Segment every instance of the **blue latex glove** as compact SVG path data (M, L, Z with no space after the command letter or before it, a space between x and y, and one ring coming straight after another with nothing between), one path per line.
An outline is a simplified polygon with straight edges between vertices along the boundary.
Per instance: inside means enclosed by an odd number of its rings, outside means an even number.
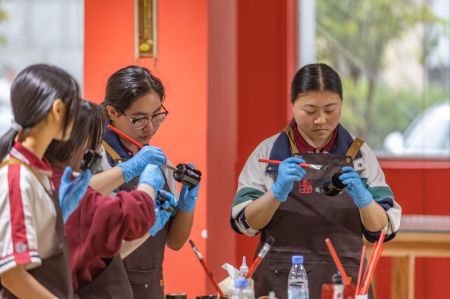
M182 211L189 212L193 211L195 208L198 196L198 192L200 185L199 183L198 185L189 189L186 185L183 185L181 189L179 202L178 209ZM194 164L190 163L188 165L193 168L195 168Z
M139 184L146 184L150 186L154 189L155 193L160 189L162 189L165 181L164 176L160 168L157 166L153 164L148 164L143 170L140 176L139 180Z
M90 180L92 176L92 172L88 169L82 172L80 176L71 181L72 167L66 167L61 178L60 186L58 191L59 201L63 216L64 224L69 217L78 206L81 200L85 194L89 185Z
M140 150L130 159L117 165L119 167L122 169L123 175L125 182L129 182L131 180L135 177L141 174L145 167L149 164L154 164L160 167L166 163L167 159L163 151L159 148L147 145Z
M177 205L177 201L175 197L170 193L166 191L162 190L158 190L158 192L160 192L165 196L167 200L161 205L158 201L155 201L155 221L153 225L148 232L151 236L155 236L166 224L170 219L172 215L173 214L169 211L164 210L164 208L168 208L170 205L176 207Z
M339 178L347 187L346 188L347 191L353 199L358 208L363 208L368 206L372 202L373 198L372 194L367 190L362 182L360 177L353 167L348 166L344 166L342 169L343 174L340 175Z
M292 189L294 182L302 180L306 172L303 168L298 165L298 164L306 162L300 156L296 157L291 157L284 160L280 163L278 170L278 175L275 182L272 187L272 192L274 196L278 201L283 202L287 200L288 195Z

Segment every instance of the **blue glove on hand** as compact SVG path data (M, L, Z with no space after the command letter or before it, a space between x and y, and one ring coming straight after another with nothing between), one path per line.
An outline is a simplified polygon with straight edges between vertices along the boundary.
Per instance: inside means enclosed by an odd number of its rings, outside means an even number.
M178 209L182 211L189 212L193 211L195 209L196 203L198 196L198 192L200 184L196 185L198 186L193 187L190 189L185 185L182 186L180 194L179 203ZM193 168L195 168L194 164L190 163L188 165Z
M353 199L358 208L364 208L368 206L372 202L373 198L371 194L365 187L362 182L360 177L353 167L348 166L344 166L342 169L343 174L340 175L339 178L346 187L347 191Z
M135 177L141 174L141 173L148 164L154 164L160 167L166 163L167 159L163 151L159 148L147 145L140 150L130 159L117 165L117 166L121 168L125 182L129 182L131 180Z
M275 182L272 187L272 192L274 196L278 201L283 202L287 200L288 195L292 189L294 181L299 181L303 178L306 173L306 171L300 166L298 164L306 162L302 158L298 156L299 157L291 157L283 160L279 166L278 171L278 175Z
M148 232L151 236L155 236L166 224L170 219L172 215L173 214L169 211L163 210L171 206L177 207L177 202L174 196L170 193L166 191L162 190L158 190L158 192L161 192L167 200L160 205L159 201L155 201L155 221L153 225Z
M160 168L157 166L153 164L148 164L143 170L140 176L139 180L139 184L146 184L152 187L156 193L158 190L163 188L165 180L162 172Z
M70 166L65 168L61 180L58 192L60 206L62 211L64 223L65 223L69 217L78 206L81 200L85 194L89 185L90 180L92 176L92 172L88 169L82 172L81 175L76 178L72 181L71 178L72 173L72 169Z

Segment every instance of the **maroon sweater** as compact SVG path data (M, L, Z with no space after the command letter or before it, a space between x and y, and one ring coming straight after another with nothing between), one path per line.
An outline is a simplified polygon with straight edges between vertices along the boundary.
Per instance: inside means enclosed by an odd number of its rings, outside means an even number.
M130 192L122 191L118 193L113 197L105 196L89 187L78 207L70 216L65 225L65 231L68 242L73 285L76 289L92 281L107 265L105 261L119 253L123 240L130 241L141 237L146 234L155 221L154 205L151 197L144 192L135 190ZM57 168L53 168L52 182L58 190L63 171Z

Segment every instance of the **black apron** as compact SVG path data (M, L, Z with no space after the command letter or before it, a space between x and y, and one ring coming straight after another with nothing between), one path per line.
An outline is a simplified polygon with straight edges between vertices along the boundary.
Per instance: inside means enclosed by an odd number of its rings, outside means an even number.
M114 298L133 299L133 293L127 278L126 272L123 265L122 260L118 253L114 258L111 259L106 267L95 277L93 281L83 286L76 290L76 297L83 299L103 299Z
M56 219L54 237L54 245L55 251L51 256L42 260L42 264L36 268L28 271L34 278L54 295L60 298L66 298L71 299L74 297L69 264L68 249L64 231L64 226L61 209L59 205L59 201L54 190L48 191L44 186L39 178L30 166L16 159L10 159L9 164L21 164L30 170L41 184L51 198L56 210ZM8 290L0 285L0 298L17 298Z
M163 264L166 241L169 229L170 222L168 222L163 229L158 232L155 236L149 238L141 245L123 260L126 271L133 293L135 299L164 299L164 291ZM113 162L112 168L123 159L103 140L103 146ZM121 186L119 189L129 191L136 189L139 177L136 177L128 183ZM170 192L167 179L163 190Z
M254 274L256 297L265 295L274 290L278 298L287 298L287 283L292 255L303 255L305 268L307 272L309 287L309 297L313 299L321 298L321 286L325 283L331 283L331 278L337 269L326 246L325 239L330 238L347 273L355 285L357 280L362 246L362 224L359 211L352 198L344 191L333 197L322 194L321 189L324 180L328 179L345 165L353 166L351 157L328 154L307 153L301 155L307 163L325 165L325 170L307 170L306 174L302 181L294 183L293 189L290 193L286 202L282 203L267 226L261 232L259 244L257 248L257 253L270 235L275 238L275 242L271 249Z

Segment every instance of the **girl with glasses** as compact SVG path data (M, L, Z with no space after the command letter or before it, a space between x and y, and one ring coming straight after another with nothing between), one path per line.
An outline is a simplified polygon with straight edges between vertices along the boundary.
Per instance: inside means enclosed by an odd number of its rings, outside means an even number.
M120 137L110 129L106 129L103 142L104 152L103 168L106 169L117 165L120 169L132 158L147 152L146 156L155 164L161 167L167 162L165 155L162 160L152 153L160 150L148 145L151 140L168 114L163 104L165 92L161 81L145 68L137 66L129 66L115 72L108 80L105 97L103 104L108 118L108 124L123 132L144 146L141 150L134 144ZM165 247L166 245L173 250L179 250L188 239L193 223L193 216L198 194L198 186L182 192L183 196L178 202L177 210L167 224L157 233L150 233L153 237L142 240L124 254L132 253L123 260L135 299L146 298L164 298L164 283L162 269ZM136 181L135 174L130 173L124 167L123 174L124 184L119 188L123 190L132 190L136 188ZM165 184L164 189L174 194L176 193L176 185L172 171L164 167ZM139 163L135 163L134 169L139 171L144 168Z

